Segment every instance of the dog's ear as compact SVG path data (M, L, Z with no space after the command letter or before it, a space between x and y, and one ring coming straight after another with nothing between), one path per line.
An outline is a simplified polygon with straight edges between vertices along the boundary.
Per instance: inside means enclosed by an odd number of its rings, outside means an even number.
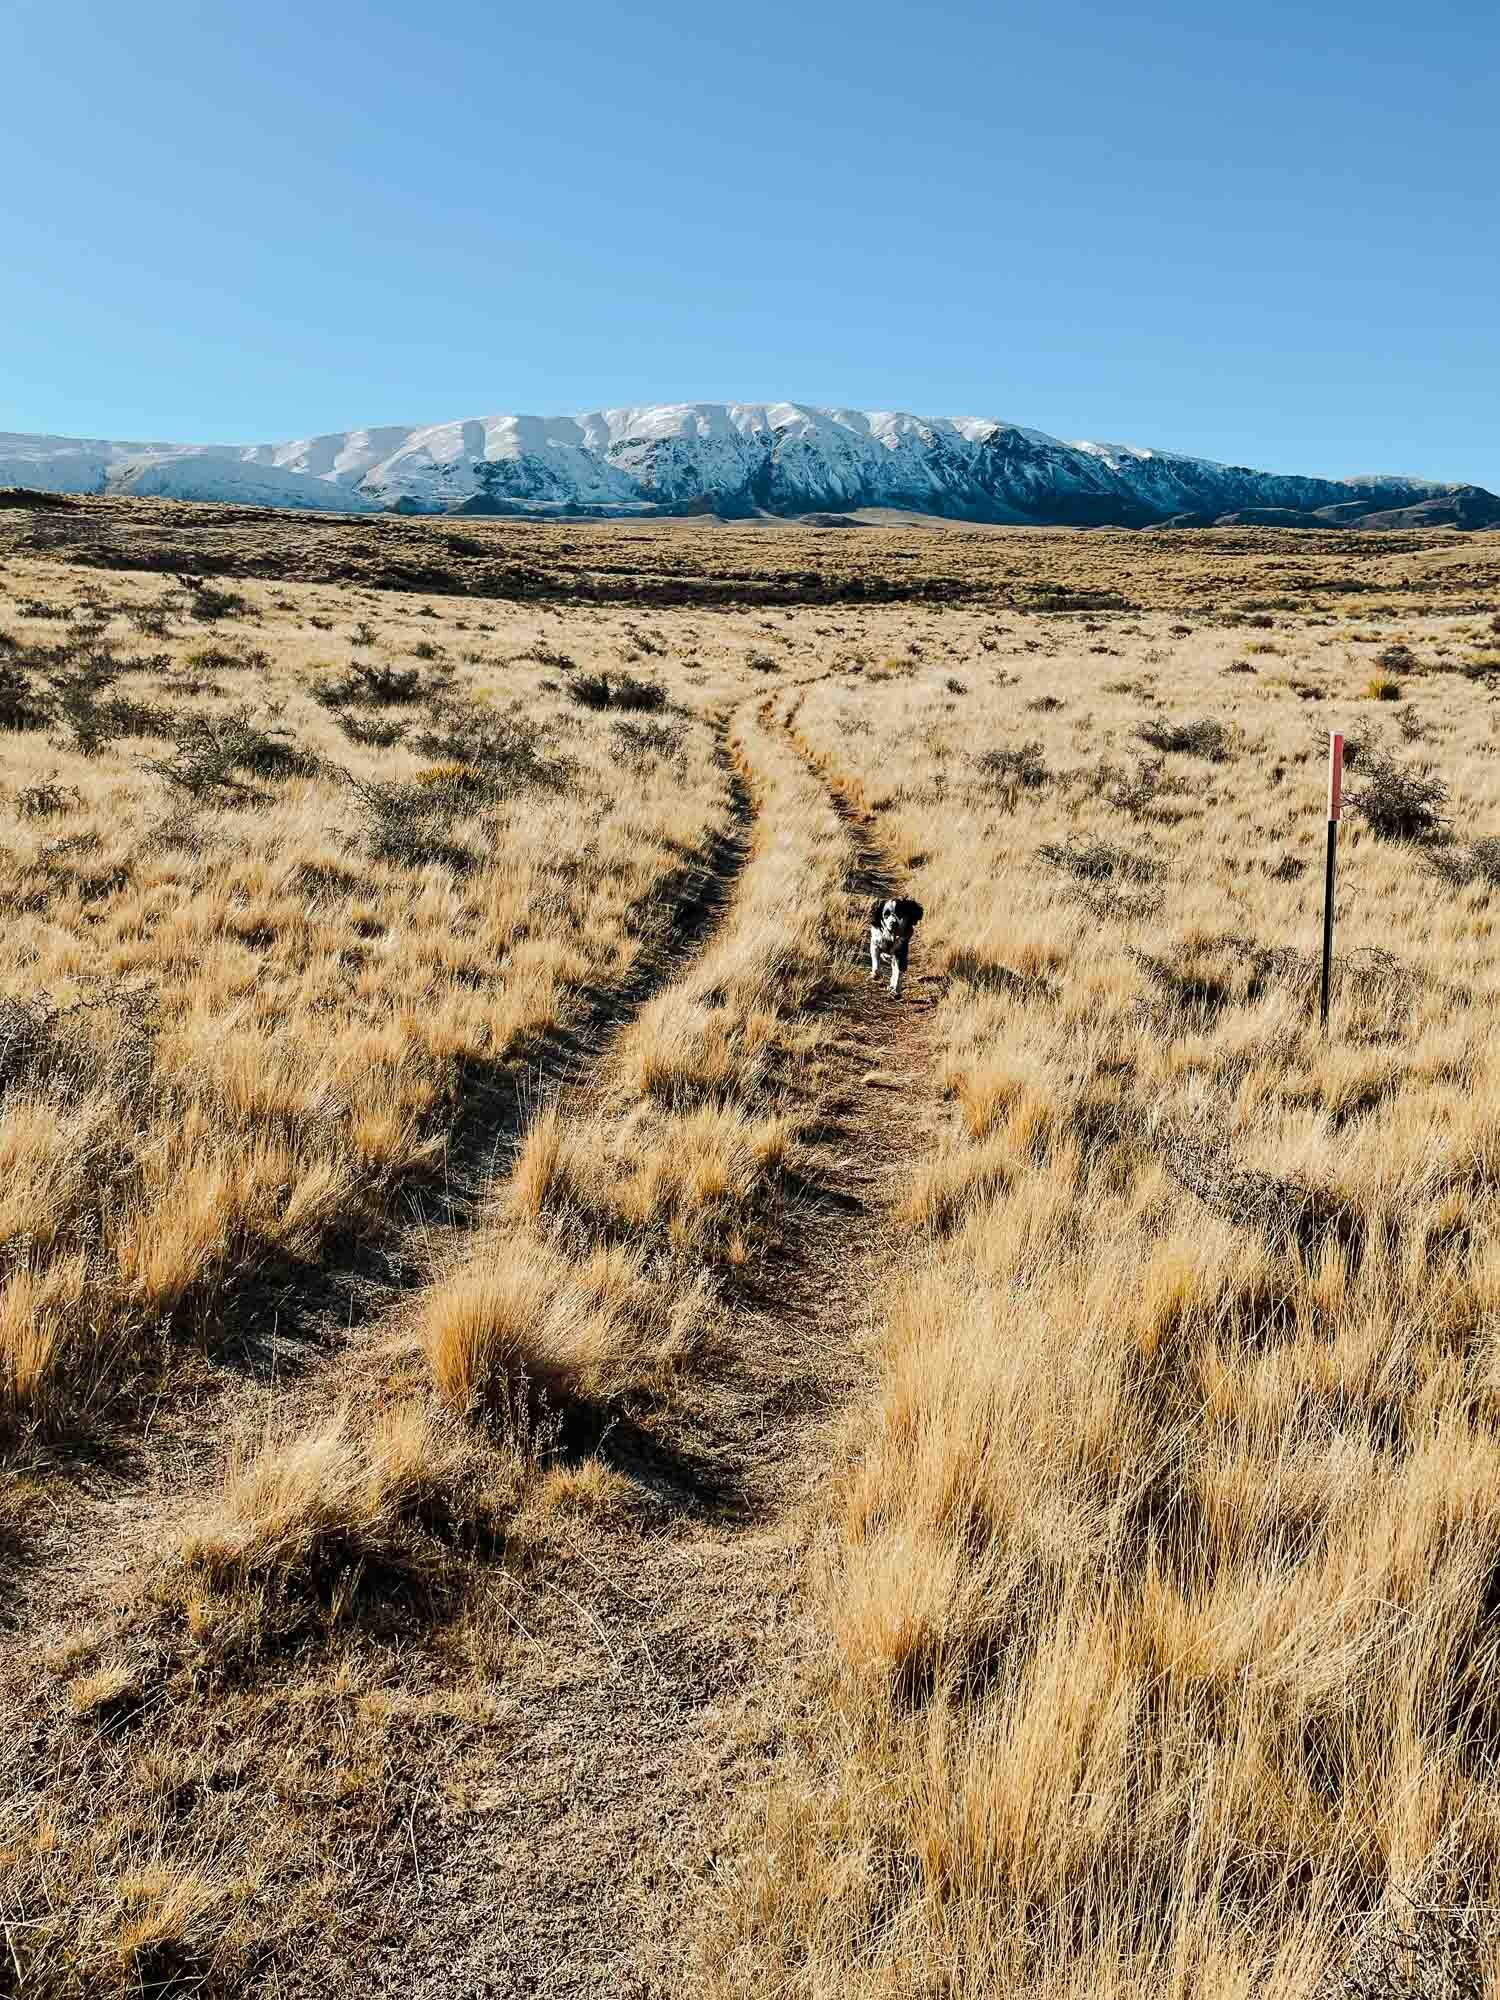
M885 899L877 898L872 904L870 912L870 925L872 929L879 929L883 919L884 905Z
M900 911L906 922L914 929L920 922L924 914L923 906L911 899L903 899L900 905Z

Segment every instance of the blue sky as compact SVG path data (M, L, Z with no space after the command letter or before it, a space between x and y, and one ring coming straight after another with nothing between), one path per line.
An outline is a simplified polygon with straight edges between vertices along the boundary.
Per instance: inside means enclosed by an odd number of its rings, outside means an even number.
M0 184L8 196L0 260L0 428L148 439L254 441L364 424L670 400L774 399L1003 417L1063 434L1139 442L1267 467L1333 474L1396 469L1500 485L1500 12L1491 0L1266 0L1243 10L1184 0L1147 7L1062 0L886 0L564 6L189 0L6 0L0 12Z

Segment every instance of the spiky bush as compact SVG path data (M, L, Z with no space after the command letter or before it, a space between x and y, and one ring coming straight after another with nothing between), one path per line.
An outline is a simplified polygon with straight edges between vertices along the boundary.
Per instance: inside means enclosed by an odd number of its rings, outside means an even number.
M1153 718L1137 726L1136 736L1150 747L1164 753L1192 754L1217 762L1224 761L1229 752L1230 736L1227 726L1217 719L1205 718L1175 723L1164 718Z
M1405 763L1385 748L1364 747L1359 754L1362 782L1349 800L1350 810L1360 816L1378 838L1430 843L1441 838L1448 829L1449 786L1428 766Z

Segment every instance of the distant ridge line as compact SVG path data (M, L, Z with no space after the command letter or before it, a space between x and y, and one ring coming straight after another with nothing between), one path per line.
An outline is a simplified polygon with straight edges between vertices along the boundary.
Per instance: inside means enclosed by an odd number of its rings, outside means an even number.
M1477 485L1382 474L1342 480L1267 472L1144 447L1060 438L996 418L935 417L780 403L686 403L625 407L560 417L505 414L416 427L377 426L254 446L151 443L0 432L0 484L56 494L131 494L349 513L490 514L538 518L845 514L859 508L896 508L979 522L1072 526L1255 525L1324 528L1498 527L1500 497Z

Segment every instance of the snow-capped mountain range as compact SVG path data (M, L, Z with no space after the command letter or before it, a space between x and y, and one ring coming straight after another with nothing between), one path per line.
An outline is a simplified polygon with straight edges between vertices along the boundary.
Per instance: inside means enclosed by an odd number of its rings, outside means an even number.
M503 415L418 427L385 426L268 444L239 446L107 441L0 432L0 483L63 493L115 493L334 511L635 516L708 512L731 517L888 507L985 522L1144 526L1185 515L1202 525L1228 515L1286 517L1290 525L1419 525L1387 517L1417 509L1421 523L1500 526L1500 501L1483 489L1382 474L1344 480L1274 474L1126 445L1062 439L990 418L930 418L790 404L693 403L598 411L574 417Z

